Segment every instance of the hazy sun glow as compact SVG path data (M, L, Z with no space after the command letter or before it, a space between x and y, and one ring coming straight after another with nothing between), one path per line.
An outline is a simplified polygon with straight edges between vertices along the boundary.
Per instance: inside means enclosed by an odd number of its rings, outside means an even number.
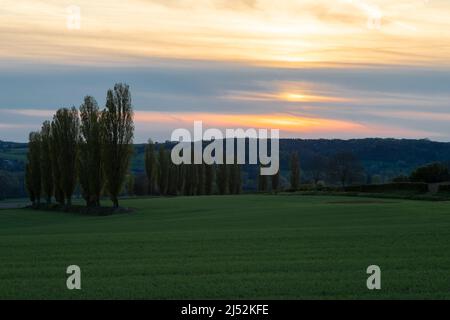
M173 125L177 123L181 127L190 127L194 121L202 121L207 126L226 128L240 127L245 128L265 128L278 129L291 132L304 132L344 130L355 130L365 128L362 125L355 123L330 119L295 116L280 114L225 114L203 113L179 113L173 114L157 112L137 112L135 115L135 121L139 123L149 123L156 122L160 124L165 123Z

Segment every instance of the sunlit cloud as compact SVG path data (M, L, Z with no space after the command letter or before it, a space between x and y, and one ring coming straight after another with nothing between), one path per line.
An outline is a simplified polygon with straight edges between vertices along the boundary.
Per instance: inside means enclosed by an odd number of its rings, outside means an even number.
M5 46L0 52L0 58L31 60L66 63L114 64L145 63L148 59L161 58L224 61L240 61L250 64L303 67L307 65L352 64L429 64L442 63L449 64L450 49L446 44L450 39L450 23L448 16L450 5L449 1L373 0L292 0L276 1L268 0L246 1L198 0L162 1L146 1L138 0L122 1L100 0L96 1L80 0L74 1L36 0L2 0L0 35ZM80 7L81 19L80 29L67 28L68 13L66 9L70 4Z
M171 132L176 128L185 128L192 131L194 121L202 121L205 128L215 127L223 130L230 128L248 128L279 129L281 138L342 138L387 137L419 138L433 138L439 140L445 139L446 135L437 131L415 128L399 125L394 122L390 124L382 124L377 122L344 120L313 116L305 114L269 113L255 114L245 113L241 114L197 112L163 112L136 110L134 119L136 126L136 142L144 142L150 137L159 141L170 140ZM0 115L4 118L8 115L19 115L23 117L16 118L15 123L0 123L0 134L3 140L13 140L26 141L28 132L38 130L44 120L50 120L55 111L34 109L20 110L0 110ZM392 113L386 112L379 115L389 118L405 118L409 120L423 118L433 120L449 121L448 116L423 112L413 113ZM22 131L21 139L14 138Z
M354 122L323 118L317 118L306 116L301 116L275 113L271 114L229 114L182 112L176 113L151 112L139 111L135 113L135 120L139 128L145 131L145 126L151 127L155 126L163 126L175 128L186 128L190 129L195 121L202 121L205 127L224 128L248 128L279 129L283 137L294 137L310 136L315 134L332 136L344 133L345 136L364 134L369 131L364 125Z

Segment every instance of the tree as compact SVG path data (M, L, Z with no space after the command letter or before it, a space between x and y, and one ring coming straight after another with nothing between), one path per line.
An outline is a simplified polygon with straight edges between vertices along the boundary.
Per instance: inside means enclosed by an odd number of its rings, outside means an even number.
M30 162L26 163L25 172L25 184L26 188L29 198L32 203L33 207L35 205L36 197L34 191L32 177L32 172Z
M204 164L196 164L198 165L194 165L196 169L196 192L194 192L198 195L204 195L205 193L205 168Z
M229 179L228 180L229 184L228 189L230 194L239 194L241 191L241 182L242 184L241 177L241 170L240 165L236 164L231 164L233 165L228 165L228 175Z
M181 164L176 166L178 172L177 173L177 193L182 195L185 194L185 167L187 167L183 164Z
M198 165L192 164L188 164L184 167L186 167L185 174L185 189L184 194L189 196L196 195L198 190L198 182L199 180L197 168Z
M326 172L328 164L327 159L322 156L318 155L312 157L310 161L308 162L307 166L310 171L315 185L321 180L323 180L325 175L324 173Z
M213 190L214 176L214 165L210 165L204 164L205 180L205 188L204 186L205 193L206 195L210 195L213 194L214 188Z
M216 173L217 185L219 193L219 194L223 195L228 194L229 190L228 189L228 179L229 181L228 172L228 166L225 164L219 164L217 167L217 175Z
M145 166L148 182L148 193L149 195L153 194L156 180L157 172L158 168L157 167L157 162L155 153L155 149L153 141L149 138L145 151Z
M268 180L266 175L261 175L260 172L261 165L260 164L258 171L258 191L261 192L266 192L268 188Z
M65 206L71 206L71 198L76 185L77 150L79 141L79 123L78 112L76 108L72 107L71 109L65 108L59 109L53 118L51 135L54 140L54 148L52 151L56 153L56 158L59 174L59 185L67 202Z
M280 176L279 170L277 173L271 176L271 182L272 192L277 193L278 193L279 190Z
M41 170L40 166L41 150L41 136L39 132L31 132L29 135L28 151L27 158L28 161L26 167L26 184L30 198L34 206L40 204L41 188Z
M437 183L446 181L450 181L450 174L449 170L447 166L441 163L433 163L428 165L420 167L413 171L410 176L410 180L414 182Z
M134 188L135 184L135 178L134 176L131 172L127 175L126 180L126 194L129 196L134 196L135 194Z
M167 193L170 195L177 195L178 193L178 187L179 179L178 172L179 174L178 165L176 165L171 162L169 162L168 178L168 182Z
M86 202L87 206L100 206L100 197L103 184L101 153L101 129L100 112L96 100L90 96L86 96L83 103L80 107L80 117L81 121L80 130L80 138L78 164L79 181L81 186L83 196Z
M291 155L290 163L291 171L290 179L291 189L296 190L299 188L300 182L300 169L299 164L298 153L294 151Z
M40 162L41 178L43 193L46 198L47 205L51 205L51 199L53 194L54 186L52 167L51 144L51 125L49 121L45 121L42 126L41 131L41 145Z
M119 83L115 85L113 90L107 90L106 107L101 115L102 131L101 135L102 139L102 166L106 184L106 189L108 192L115 208L119 206L118 196L124 183L129 167L131 156L133 151L132 147L134 132L133 113L130 90L128 85Z
M332 181L336 181L340 183L342 187L344 187L357 181L361 179L364 171L362 166L360 162L353 153L349 152L342 152L334 155L330 160L328 167L328 173L329 177Z
M159 191L161 195L166 195L168 191L169 175L170 165L168 153L165 148L164 145L161 145L159 150L158 157L158 183Z
M65 199L63 190L61 186L61 176L60 169L58 163L58 156L59 152L58 151L57 140L53 131L53 123L51 124L50 145L50 153L52 173L53 189L56 202L60 205L64 205Z

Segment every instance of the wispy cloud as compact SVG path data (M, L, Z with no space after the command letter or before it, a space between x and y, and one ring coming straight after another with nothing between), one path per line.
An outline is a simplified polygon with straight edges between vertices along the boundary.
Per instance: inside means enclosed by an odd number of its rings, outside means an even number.
M0 33L3 43L8 43L8 50L0 50L0 58L8 58L68 63L139 63L142 59L159 58L242 61L246 63L285 66L325 65L330 63L395 64L422 64L448 63L450 49L446 44L450 39L450 23L447 16L450 6L447 1L369 0L305 0L301 1L291 0L278 1L266 0L251 1L195 0L171 1L153 1L131 0L126 2L105 0L91 1L81 0L71 3L65 1L3 0L0 24ZM67 16L66 7L70 4L78 5L81 11L81 30L67 30L66 25ZM379 21L378 28L367 28L367 21L373 14Z

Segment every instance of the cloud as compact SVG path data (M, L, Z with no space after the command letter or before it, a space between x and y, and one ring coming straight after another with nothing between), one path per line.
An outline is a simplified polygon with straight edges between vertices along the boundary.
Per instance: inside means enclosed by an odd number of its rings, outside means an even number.
M278 121L287 116L284 128L290 132L309 137L359 137L363 136L434 137L440 140L450 140L450 129L442 119L446 119L450 97L450 70L446 68L400 67L318 68L289 69L226 63L161 60L156 63L137 67L81 67L46 65L28 65L18 68L0 67L0 86L6 94L0 95L0 111L3 123L15 123L29 125L30 130L38 129L44 119L50 119L54 111L62 107L80 106L85 95L93 95L101 106L105 104L106 91L117 82L125 82L131 85L132 101L136 111L160 113L166 117L172 113L172 121L163 126L155 122L151 124L139 124L137 132L139 142L151 137L164 140L169 138L172 129L179 126L175 119L188 126L182 119L189 114L207 115L209 120L232 114L237 126L243 126L238 115L253 125L252 117L266 118L276 114ZM334 130L312 130L300 132L294 126L302 127L303 119L320 119L323 126ZM0 133L21 141L26 139L28 129L21 132L4 130ZM337 124L356 124L366 129L356 129L350 126L338 126ZM291 129L287 124L292 123Z
M92 1L78 0L75 4L81 8L81 30L66 30L67 15L66 8L71 3L64 1L3 0L3 15L0 21L0 35L4 43L8 43L8 50L0 50L0 59L19 59L23 61L74 64L113 64L132 65L151 58L160 58L226 61L239 61L249 64L290 67L298 67L347 63L358 64L422 65L449 64L450 23L447 17L450 3L436 1L425 4L421 1L400 0L396 1L377 0L339 1L317 0L287 0L275 2L271 0L184 0L154 1L132 0L126 2L105 0ZM380 8L382 16L380 30L367 29L367 8Z

